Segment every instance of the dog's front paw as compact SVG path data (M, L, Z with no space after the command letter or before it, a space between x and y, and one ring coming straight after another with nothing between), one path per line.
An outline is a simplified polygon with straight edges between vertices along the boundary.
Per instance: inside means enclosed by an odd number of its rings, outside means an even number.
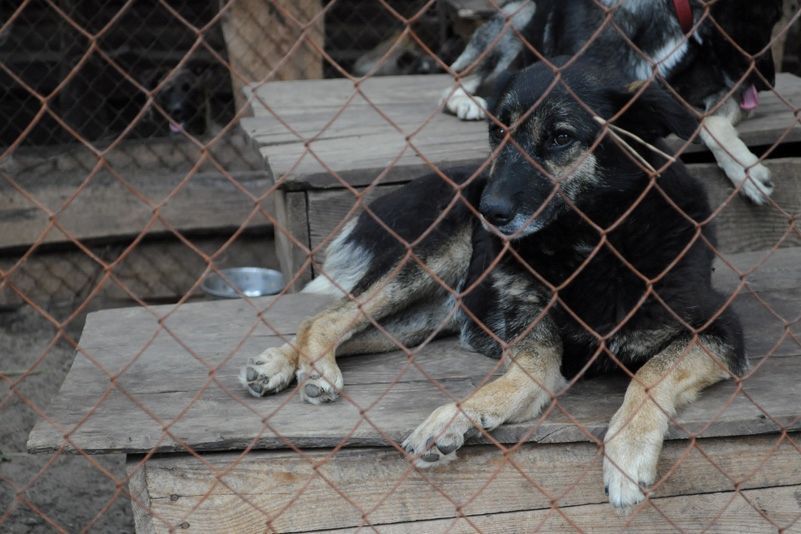
M280 392L290 385L294 377L295 371L295 365L287 355L287 351L292 348L285 346L267 349L259 357L249 358L247 364L241 368L239 376L240 381L250 394L256 397L260 397L270 394Z
M297 372L297 380L300 387L300 397L305 402L317 405L337 400L344 386L343 374L335 363L322 359L312 364L302 362Z
M744 172L741 193L743 195L752 202L758 205L763 205L768 201L768 197L773 193L774 185L771 179L771 173L769 169L760 163L757 163ZM745 175L747 171L747 178Z
M438 408L403 441L402 446L408 454L415 457L415 465L423 468L438 465L442 465L456 458L455 452L463 445L466 439L477 434L478 430L471 421L469 417L453 403Z
M653 484L656 479L657 463L662 443L662 436L660 432L638 433L625 426L621 429L618 425L612 424L607 432L604 448L603 474L605 491L608 495L610 503L617 508L628 508L645 500L645 490Z
M481 96L469 95L463 88L459 87L452 91L449 88L443 96L445 109L462 120L481 120L485 118L487 103Z

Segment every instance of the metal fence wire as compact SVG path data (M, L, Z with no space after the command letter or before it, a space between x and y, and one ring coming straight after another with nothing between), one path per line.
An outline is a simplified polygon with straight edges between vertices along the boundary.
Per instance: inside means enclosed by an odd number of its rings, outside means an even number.
M356 208L366 209L387 171L376 171L373 181L354 188L313 145L358 97L394 131L406 136L406 145L386 165L395 167L407 149L460 196L467 188L438 157L418 149L415 136L440 115L441 108L414 124L400 123L361 88L381 75L448 74L455 79L451 95L471 84L474 72L511 38L559 73L535 43L526 42L513 18L532 4L494 0L221 0L217 2L150 0L21 0L0 5L0 151L0 352L0 531L129 531L134 528L130 505L151 518L156 530L204 529L193 514L213 503L219 486L235 497L256 520L229 527L236 532L256 523L265 531L307 530L292 523L302 508L330 493L359 518L356 524L329 526L381 531L495 531L503 529L470 507L490 495L506 469L519 476L523 501L528 493L548 504L510 531L549 531L555 517L565 529L586 530L586 514L602 514L599 501L570 499L587 485L603 486L577 466L559 491L519 455L547 416L557 415L575 428L573 441L590 442L597 465L610 457L602 435L564 402L583 374L558 389L522 366L519 373L547 392L543 415L532 417L516 443L480 428L472 431L495 452L494 462L470 467L471 456L433 472L419 467L429 452L409 447L371 417L370 408L392 396L402 377L397 373L370 402L349 394L347 373L337 400L361 413L359 425L343 433L336 445L316 451L281 434L277 423L325 364L318 354L303 355L314 372L301 376L270 415L254 409L243 391L219 380L222 367L240 363L238 351L259 326L302 351L312 345L290 336L275 322L280 305L307 276L329 277L319 258L348 221L345 212L316 245L286 225L287 204L279 199L293 173L275 174L239 123L259 108L277 137L290 136L305 146L301 158L314 159L334 185L352 194ZM690 436L667 470L663 470L623 522L638 529L637 515L654 514L653 529L693 530L684 514L702 516L699 530L740 531L720 518L736 507L752 510L754 531L801 532L801 480L801 444L797 435L801 414L779 416L747 390L749 379L772 360L800 355L798 287L775 287L785 294L782 307L759 293L754 276L770 277L763 267L783 249L801 244L797 178L774 176L774 182L796 180L792 194L764 199L764 205L733 209L744 201L738 193L759 187L750 172L770 158L799 156L792 133L799 110L788 94L768 88L787 118L779 135L761 142L758 160L745 163L746 179L713 202L711 218L693 224L698 234L707 226L732 224L732 209L757 227L765 221L782 230L771 243L762 243L747 270L736 267L727 251L706 240L705 245L738 279L710 322L725 315L739 295L748 293L781 332L750 355L752 370L731 378L736 390L705 423L689 429L655 393L672 376L668 372L638 389L643 405L655 405L661 417ZM177 417L165 418L146 396L123 385L126 371L150 349L148 340L122 368L109 369L102 354L78 341L88 311L123 306L144 309L158 324L156 335L170 336L208 377L196 391L184 391ZM287 243L303 259L284 274L287 287L268 304L240 293L241 302L257 321L233 351L216 360L170 323L169 317L205 298L199 288L203 278L229 266L260 265L279 268L273 242ZM111 393L122 397L164 433L125 470L119 455L105 457L86 450L71 437L98 417ZM179 518L165 516L131 486L132 478L160 453L163 438L198 463L205 484ZM173 428L194 414L209 389L219 390L231 409L253 412L263 424L257 436L243 440L236 453L215 457ZM352 81L352 93L326 125L313 131L298 130L260 90L277 81L329 79ZM771 439L759 441L759 466L751 473L728 474L732 466L707 450L700 436L743 398L772 428ZM597 230L601 242L562 286L551 283L516 256L530 276L548 288L549 300L522 332L535 330L557 308L581 324L598 348L593 358L606 358L634 383L640 379L619 359L607 333L594 331L559 299L559 292L606 246L655 299L662 274L644 276L607 239L615 227L599 227L568 199L569 209ZM232 474L258 454L260 440L268 433L305 469L289 495L279 491L281 506L268 506ZM456 396L415 358L444 324L407 346L387 329L383 316L369 317L379 306L354 290L327 320L374 328L407 357L403 360L457 407L450 423L458 426L471 399ZM368 501L334 473L360 425L379 437L404 466L375 474L382 486ZM730 43L754 74L758 58L772 53L778 70L800 71L796 23L801 14L793 1L785 0L771 41L755 54L750 43ZM86 399L85 416L67 428L49 411L73 358L103 377L103 395ZM712 496L686 496L686 504L670 505L658 494L690 454L699 453L728 483ZM481 323L464 302L470 288L455 286L418 249L376 216L374 224L400 244L404 260L382 282L390 285L411 264L432 282L432 292L451 296L455 309ZM451 509L416 526L392 525L416 516L412 512L378 520L378 511L406 490L410 479L419 480L416 491L446 501ZM781 450L786 461L783 476L762 486L791 486L782 513L773 513L768 498L749 493L749 480ZM480 23L497 14L503 28L468 65L457 72L449 68ZM42 421L65 438L49 455L27 455L26 441L35 421ZM516 126L490 114L485 121L500 133L502 145L479 166L488 170L505 146L512 144L531 166L549 174L508 132ZM604 123L603 134L637 148L627 152L658 192L660 171L636 154L646 150L626 132ZM508 355L473 385L489 384L520 348L487 325L477 325ZM480 478L468 493L455 495L445 479L463 469ZM694 25L708 24L725 33L713 16L714 0L690 0L699 14ZM607 13L601 29L624 33L612 16L627 2L592 1ZM507 238L499 256L487 259L480 281L516 253ZM694 344L703 344L702 330L683 324L692 341L675 360L678 368L691 358ZM702 158L687 141L674 156L696 163ZM650 60L652 83L661 83L658 63L638 48L635 53ZM642 303L620 315L616 331L637 313ZM713 144L725 142L699 129L693 136ZM672 12L672 1L639 3ZM698 119L708 115L679 98ZM350 151L370 150L355 139ZM439 217L424 234L438 232ZM555 185L548 198L565 194ZM330 343L342 343L343 327ZM616 422L622 432L630 421Z

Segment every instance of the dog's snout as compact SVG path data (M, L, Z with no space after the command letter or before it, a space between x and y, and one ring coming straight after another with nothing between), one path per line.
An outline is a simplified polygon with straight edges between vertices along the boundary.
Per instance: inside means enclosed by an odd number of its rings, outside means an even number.
M484 198L481 204L481 211L485 218L491 223L496 226L503 226L509 223L514 217L514 205L509 199L497 197Z

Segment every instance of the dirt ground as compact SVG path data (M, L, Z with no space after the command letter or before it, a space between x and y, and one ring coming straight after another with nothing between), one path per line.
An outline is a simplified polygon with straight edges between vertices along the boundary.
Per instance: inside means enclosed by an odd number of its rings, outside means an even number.
M85 457L73 455L30 455L25 452L27 437L38 417L29 404L45 410L50 400L57 392L72 362L74 352L66 342L59 340L48 349L56 333L53 326L28 306L10 311L0 310L0 371L10 377L0 380L0 532L21 533L52 532L59 529L73 533L86 529L96 532L120 533L133 532L133 519L129 501L123 494L117 492L117 483L108 476L115 477L124 489L124 455L109 455L91 458L109 474L104 473ZM82 317L67 326L67 332L77 340L84 321ZM34 372L12 388L10 381L20 381L19 373L32 368Z

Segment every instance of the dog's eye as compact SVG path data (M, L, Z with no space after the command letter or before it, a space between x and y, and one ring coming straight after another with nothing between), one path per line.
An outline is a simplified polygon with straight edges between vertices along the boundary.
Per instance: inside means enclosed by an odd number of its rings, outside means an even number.
M506 135L507 131L504 127L496 125L495 124L493 128L494 134L495 136L499 138L503 137Z
M573 140L572 136L568 133L564 132L557 132L552 139L552 144L558 147L562 147L566 146L572 142Z

